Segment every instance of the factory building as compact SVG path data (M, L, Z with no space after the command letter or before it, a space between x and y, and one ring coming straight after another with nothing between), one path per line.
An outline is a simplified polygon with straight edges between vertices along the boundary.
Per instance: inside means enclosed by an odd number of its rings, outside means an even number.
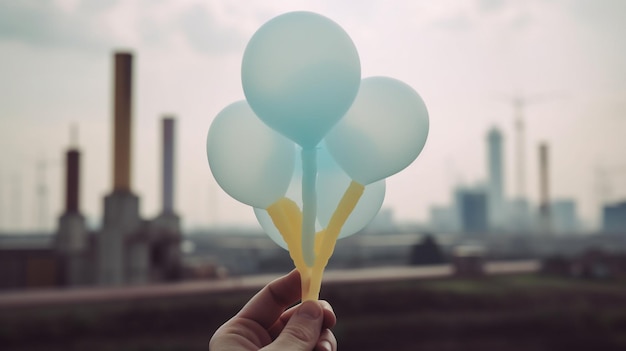
M102 229L90 233L85 224L85 219L80 210L80 189L81 183L80 170L81 154L75 139L65 155L65 208L59 219L57 231L52 241L44 244L40 241L36 245L28 244L0 248L0 289L33 288L59 286L114 286L176 280L181 277L181 257L179 248L181 239L180 220L174 209L174 172L175 118L167 117L162 119L163 141L162 176L162 210L157 218L149 220L140 217L140 198L133 193L131 184L132 158L132 93L133 57L131 53L121 52L114 54L113 148L112 191L105 196Z

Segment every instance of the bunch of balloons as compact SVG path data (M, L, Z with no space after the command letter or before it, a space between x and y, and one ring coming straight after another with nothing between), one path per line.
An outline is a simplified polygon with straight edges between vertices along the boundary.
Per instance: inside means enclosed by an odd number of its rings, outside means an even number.
M260 224L272 239L287 249L301 275L303 300L318 298L324 268L332 254L338 238L350 235L365 227L382 206L385 193L385 179L403 169L413 162L424 147L429 129L428 112L422 99L410 86L393 78L383 77L361 78L360 60L354 43L340 26L326 17L310 12L292 12L275 17L259 28L250 40L244 52L241 72L245 101L238 101L226 107L216 116L208 132L207 152L210 168L218 184L232 197L253 207Z

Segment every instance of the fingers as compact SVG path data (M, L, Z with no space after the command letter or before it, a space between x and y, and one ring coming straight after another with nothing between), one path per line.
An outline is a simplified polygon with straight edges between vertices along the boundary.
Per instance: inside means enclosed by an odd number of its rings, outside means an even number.
M330 329L326 329L322 331L322 332L315 348L315 351L337 351L337 341L334 335Z
M328 329L332 328L336 325L337 319L331 304L324 300L319 300L318 302L320 303L323 309L324 317L323 328Z
M277 338L282 331L289 320L293 315L297 309L299 305L291 308L284 312L273 325L268 329L269 333L273 339ZM320 300L316 302L319 303L323 310L323 323L322 328L327 329L331 328L335 326L337 320L336 316L332 307L328 302L323 300Z
M304 301L295 311L287 323L282 331L276 339L266 350L282 350L305 351L312 350L317 344L320 337L324 316L322 305L314 301Z
M301 290L299 273L295 270L288 274L271 282L252 298L242 309L236 317L249 319L255 321L265 329L269 329L276 322L287 307L299 300L301 294Z

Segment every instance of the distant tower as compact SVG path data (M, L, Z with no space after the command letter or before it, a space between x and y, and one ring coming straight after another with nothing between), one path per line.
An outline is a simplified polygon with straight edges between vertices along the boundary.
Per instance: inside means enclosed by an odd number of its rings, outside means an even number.
M100 285L120 285L128 283L141 283L146 281L148 277L148 245L145 240L141 240L136 237L141 223L139 212L139 198L132 193L131 186L132 106L132 65L133 57L131 53L119 52L114 54L114 93L113 134L113 191L105 197L104 208L103 228L99 234L98 247L98 281Z
M491 229L502 227L504 219L504 186L503 163L503 140L502 133L496 128L492 128L487 135L488 153L488 197L489 219L489 224Z
M163 118L162 123L163 158L162 161L162 213L166 214L174 213L174 152L175 144L174 146L175 121L173 117L169 116Z
M162 118L162 209L161 214L152 222L151 249L151 275L154 280L174 280L180 277L181 258L180 251L180 243L182 235L180 229L180 220L174 209L174 192L175 176L174 172L175 154L175 119L170 116Z
M539 228L542 233L551 233L551 217L550 208L549 185L549 169L548 146L545 142L539 145L539 161L540 183L540 194L539 217Z
M131 156L132 132L132 54L128 53L116 53L114 67L114 109L113 140L113 192L131 192Z
M72 286L85 284L88 279L87 267L85 253L87 246L87 235L84 216L80 213L80 151L78 150L76 132L75 128L72 128L72 138L71 144L66 153L65 194L65 209L59 220L59 224L56 239L56 250L63 255L65 262L65 280L68 285Z
M525 133L524 112L524 108L527 101L522 98L517 97L513 99L513 103L515 118L516 143L517 181L517 192L518 200L523 201L526 199L526 186L525 175L526 169L525 165L526 161L525 150Z

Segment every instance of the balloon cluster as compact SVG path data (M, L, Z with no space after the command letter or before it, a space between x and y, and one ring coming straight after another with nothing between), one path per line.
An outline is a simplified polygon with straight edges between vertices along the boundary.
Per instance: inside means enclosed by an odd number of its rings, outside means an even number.
M355 46L346 32L331 19L309 12L291 12L276 17L261 26L250 40L244 52L241 72L245 101L238 101L224 108L216 117L210 127L207 139L207 154L211 170L218 184L232 197L253 207L260 224L272 239L287 249L301 275L303 300L318 298L323 271L334 249L336 240L361 230L377 213L383 202L385 191L385 179L405 168L419 155L426 141L429 125L427 109L421 98L411 87L400 81L386 77L361 78L360 60Z

